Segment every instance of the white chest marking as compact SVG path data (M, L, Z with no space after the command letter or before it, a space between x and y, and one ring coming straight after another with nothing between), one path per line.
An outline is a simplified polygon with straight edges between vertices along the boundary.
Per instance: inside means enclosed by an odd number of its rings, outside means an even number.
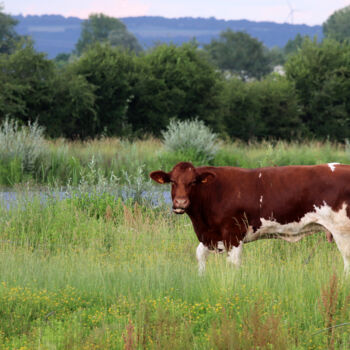
M328 163L328 165L330 168L333 173L335 170L335 165L339 165L341 163L335 163L337 162L333 163Z
M260 179L262 175L262 174L260 171L259 176Z

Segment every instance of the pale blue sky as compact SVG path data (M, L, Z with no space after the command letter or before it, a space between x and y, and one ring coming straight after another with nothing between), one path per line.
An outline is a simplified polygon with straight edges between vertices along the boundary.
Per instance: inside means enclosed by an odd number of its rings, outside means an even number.
M90 13L102 13L115 17L138 16L147 16L184 17L188 16L195 17L215 17L219 19L246 19L258 21L267 21L297 23L303 23L311 25L323 23L334 11L350 4L350 0L176 0L172 1L161 0L42 0L0 0L4 7L6 12L13 15L22 14L60 14L66 16L74 16L86 19Z

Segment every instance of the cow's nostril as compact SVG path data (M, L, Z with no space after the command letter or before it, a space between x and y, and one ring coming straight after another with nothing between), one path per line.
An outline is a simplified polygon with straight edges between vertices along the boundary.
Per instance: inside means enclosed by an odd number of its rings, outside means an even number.
M187 206L189 201L187 200L189 199L175 199L175 201L174 201L176 206L181 207L185 207Z

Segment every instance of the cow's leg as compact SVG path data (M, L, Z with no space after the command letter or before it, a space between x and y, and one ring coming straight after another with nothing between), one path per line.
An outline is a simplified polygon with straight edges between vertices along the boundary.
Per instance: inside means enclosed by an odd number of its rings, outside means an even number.
M350 232L345 232L347 233L341 232L332 232L333 237L341 254L343 258L344 264L344 270L346 275L350 277Z
M240 241L238 246L237 247L233 246L232 247L228 252L228 254L227 261L233 264L237 267L239 267L241 264L241 259L243 248L243 243L244 242Z
M196 251L196 257L198 261L199 273L200 275L204 273L205 269L207 256L209 255L209 249L202 243L200 243L197 248Z

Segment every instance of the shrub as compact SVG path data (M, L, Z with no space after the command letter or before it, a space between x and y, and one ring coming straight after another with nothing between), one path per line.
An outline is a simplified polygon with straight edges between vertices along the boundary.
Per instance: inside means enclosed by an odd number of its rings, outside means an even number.
M37 122L31 123L29 121L28 126L19 127L18 122L10 119L5 119L5 120L0 127L0 160L6 164L13 162L15 160L21 163L22 172L32 174L35 169L35 165L39 158L44 153L44 129L39 126Z
M218 144L217 135L212 132L202 121L195 119L196 120L184 121L178 121L172 120L167 129L162 134L164 141L165 148L169 151L177 153L177 152L191 156L192 160L200 160L204 162L209 162L213 160L218 149Z
M254 139L285 139L289 140L298 138L303 135L308 133L300 118L300 110L296 93L293 85L285 77L281 77L277 75L272 75L260 81L244 82L238 79L231 79L226 82L222 97L222 109L223 123L227 134L232 138L247 141Z

